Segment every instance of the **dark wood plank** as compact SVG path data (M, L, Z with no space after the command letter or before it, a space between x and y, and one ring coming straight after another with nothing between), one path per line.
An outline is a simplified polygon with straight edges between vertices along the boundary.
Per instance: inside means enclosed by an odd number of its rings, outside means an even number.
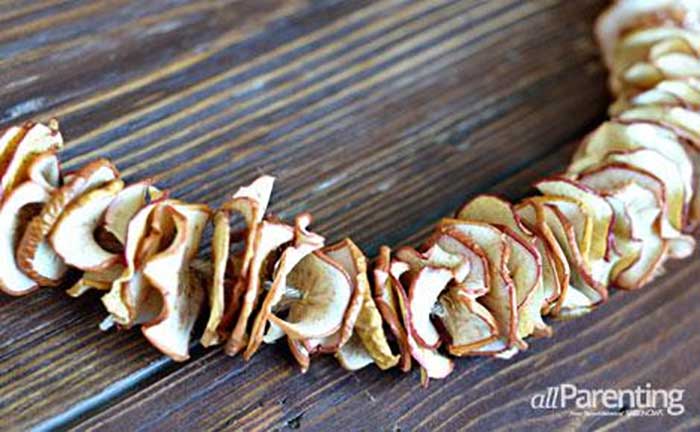
M57 1L39 5L26 1L0 14L1 122L5 124L31 117L60 116L69 146L62 154L69 170L99 156L114 158L129 180L153 176L178 197L215 205L239 186L264 171L280 177L272 210L287 218L305 209L316 214L316 228L333 240L349 234L371 255L381 243L415 242L436 219L451 212L461 201L498 183L496 189L518 197L532 180L561 168L571 149L560 145L580 136L600 118L607 104L603 71L590 35L591 22L604 1L510 1L350 2L265 0L259 2L111 1L107 2ZM575 352L588 342L590 356L609 360L623 353L592 342L606 332L595 321L609 319L632 340L663 334L625 324L640 309L662 306L672 313L687 312L698 286L659 297L670 282L636 296L623 296L590 318L560 325L555 340L534 343L534 350L512 364L486 360L460 362L459 375L419 392L415 377L369 370L347 375L328 359L317 361L305 377L295 373L283 348L267 347L250 364L197 348L186 365L170 363L144 342L138 331L103 334L96 327L103 313L96 295L75 301L52 289L21 299L0 298L0 317L5 324L0 332L0 429L76 425L83 427L124 429L124 425L162 428L237 427L261 428L302 425L311 429L325 429L330 421L350 426L424 428L501 425L516 418L496 409L532 386L532 365L551 362L549 382L583 375ZM623 365L606 372L596 362L590 376L613 383L645 375L622 374ZM512 411L542 427L547 421L517 406ZM677 341L695 323L687 321L668 334ZM697 377L674 374L667 377L697 383ZM572 338L590 327L581 346ZM672 357L652 367L665 367L683 357ZM650 360L656 351L649 348L637 354Z

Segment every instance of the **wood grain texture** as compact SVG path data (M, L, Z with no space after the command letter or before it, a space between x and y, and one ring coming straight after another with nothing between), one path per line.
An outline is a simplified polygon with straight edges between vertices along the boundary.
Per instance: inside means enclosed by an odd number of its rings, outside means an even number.
M301 211L313 211L316 229L332 241L348 234L371 255L382 244L418 243L432 224L474 194L487 191L522 197L533 180L562 169L576 140L602 118L607 102L603 71L589 29L604 0L470 1L125 1L46 0L0 3L0 124L59 116L68 145L61 155L69 171L96 157L113 158L128 180L153 177L179 198L216 205L240 186L264 171L279 177L271 210L286 219ZM554 339L532 342L532 349L512 362L460 359L456 374L421 391L416 374L369 370L347 374L330 359L316 359L307 375L298 374L283 347L268 346L248 363L197 346L189 363L174 364L148 345L138 331L102 333L96 328L104 313L95 294L73 301L57 290L45 290L26 298L0 298L0 429L68 427L101 430L237 429L370 430L494 429L514 427L537 430L584 428L658 430L657 426L698 429L700 377L690 362L700 355L696 306L700 300L697 259L674 264L671 274L639 293L614 296L610 303L584 319L556 324ZM675 385L687 388L688 415L643 422L628 419L584 419L529 409L530 394L566 381L589 386L631 386L649 381L659 387Z

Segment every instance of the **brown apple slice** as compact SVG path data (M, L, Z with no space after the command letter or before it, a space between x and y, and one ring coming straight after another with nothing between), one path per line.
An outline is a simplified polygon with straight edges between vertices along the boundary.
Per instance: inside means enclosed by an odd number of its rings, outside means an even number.
M15 258L15 247L18 241L26 227L28 217L49 199L49 191L34 182L29 181L23 183L8 194L0 207L0 260L4 266L3 270L0 274L0 289L6 293L15 296L24 295L38 288L37 282L23 272Z
M172 243L163 251L149 258L142 269L146 280L162 295L162 308L157 318L142 325L142 333L156 348L177 362L189 359L189 343L191 331L205 301L204 287L199 275L189 266L197 253L202 233L209 219L210 212L207 206L170 202L165 208L174 222L176 232Z
M95 232L102 221L106 210L124 186L123 180L113 180L105 185L82 195L68 205L57 220L49 235L49 241L53 249L66 264L84 271L99 271L110 267L119 261L120 256L105 249L98 243L95 237ZM77 239L82 239L78 243Z
M289 314L285 320L273 314L268 318L278 326L292 339L302 339L321 338L329 335L340 329L347 309L349 305L352 291L352 283L347 273L324 254L316 250L302 259L288 275L287 282L302 293L302 298L292 303L289 309Z
M510 247L503 232L488 224L472 221L465 221L454 219L443 219L438 226L438 231L450 235L454 233L460 233L479 245L485 253L489 264L489 270L491 285L488 294L482 297L481 301L492 314L499 325L499 340L481 348L477 352L483 354L491 354L509 358L520 349L524 349L528 346L517 336L518 320L517 299L514 285L508 273L507 265L510 254Z
M247 346L244 355L244 359L249 360L263 341L264 331L273 310L283 298L288 289L287 284L288 275L306 256L323 247L325 239L317 234L307 231L312 219L309 213L300 214L295 220L294 237L293 243L286 247L276 263L272 283L254 320ZM358 312L354 312L353 323ZM314 352L308 347L309 352ZM351 332L351 327L347 332ZM359 305L354 307L358 309Z
M63 145L63 140L59 131L57 122L53 119L48 126L29 122L21 127L25 130L16 135L11 144L7 145L6 150L3 154L0 163L0 198L8 193L15 187L29 178L28 169L35 157L42 153L60 149ZM16 137L21 137L17 142Z
M393 263L394 271L392 274L392 265L390 248L386 246L382 246L379 250L379 254L376 260L373 271L373 298L382 317L392 333L398 345L400 353L400 361L399 368L404 372L408 372L411 368L411 355L402 313L399 306L397 296L397 287L399 283L393 273L400 275L403 271L407 270L408 266L404 263Z
M118 178L117 170L109 161L101 159L90 163L76 172L68 182L51 194L49 199L38 216L34 217L27 227L17 248L17 259L21 270L44 286L55 286L60 283L67 270L66 265L49 244L48 236L65 208L73 201L81 195Z
M125 267L123 264L119 263L101 271L90 271L84 272L81 278L69 289L65 293L74 298L80 296L92 289L96 289L102 291L108 291L112 288L112 283L123 274Z

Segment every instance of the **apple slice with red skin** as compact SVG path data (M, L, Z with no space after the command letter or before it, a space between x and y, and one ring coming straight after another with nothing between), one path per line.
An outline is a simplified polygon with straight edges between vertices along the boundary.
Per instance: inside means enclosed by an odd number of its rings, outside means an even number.
M257 226L253 249L253 253L245 280L245 288L240 309L236 323L225 346L225 352L232 357L248 345L248 323L261 295L261 281L265 279L265 263L277 249L293 240L295 233L293 228L285 224L264 220Z
M418 362L421 367L421 382L424 387L428 385L429 379L443 379L449 375L454 369L454 364L452 360L442 355L437 350L422 347L414 338L409 326L406 335L406 341L412 357ZM396 295L397 304L403 321L405 323L411 322L410 309L408 306L409 299L400 281L403 274L409 270L409 266L405 264L392 265L391 273Z
M143 273L148 282L162 297L162 308L156 318L142 325L142 333L156 348L176 361L186 361L189 357L189 342L192 329L205 301L204 287L200 276L189 266L197 253L202 233L209 219L210 211L207 206L186 204L170 200L164 209L173 220L176 232L171 244L164 250L149 258L144 264Z
M673 0L657 0L653 1L643 0L618 0L611 4L596 20L594 33L602 51L603 57L608 68L613 68L613 54L618 43L628 30L635 25L647 22L651 19L665 19L665 11L673 11L668 18L672 18L676 13L682 17L685 13L694 12L700 12L698 7L689 2L680 2Z
M287 276L287 282L301 292L301 299L292 302L287 317L283 319L274 314L269 315L269 319L286 333L289 338L300 340L325 337L340 329L350 302L352 291L352 283L346 272L332 260L318 250L305 256L293 269Z
M168 193L160 190L152 185L152 180L148 179L128 186L118 193L105 211L104 218L104 224L105 230L112 234L123 246L126 242L126 237L129 223L136 213L149 203L167 198Z
M548 225L547 226L544 206L535 199L528 199L515 206L515 210L521 219L537 236L542 241L539 245L541 256L546 257L543 261L543 278L547 278L552 286L552 302L548 308L548 313L558 317L562 314L562 309L568 309L568 292L570 285L570 279L571 271L567 257Z
M675 164L684 184L684 189L687 195L692 194L693 163L678 136L670 130L653 124L643 123L624 124L611 121L604 123L587 137L577 151L566 173L576 174L586 171L600 164L611 152L644 149L654 150Z
M43 286L56 286L60 283L67 270L65 263L55 252L49 244L48 237L56 222L69 204L83 194L118 178L117 170L108 160L100 159L90 163L72 175L71 179L53 193L42 209L41 213L32 219L24 233L17 247L17 260L22 271L38 282Z
M543 286L542 273L542 258L535 245L536 238L522 223L509 202L501 198L491 195L481 195L468 202L458 213L458 219L473 220L491 224L504 232L511 248L511 254L508 261L509 274L515 285L519 312L518 329L519 337L524 338L532 335L539 336L551 336L551 328L544 323L541 312L546 306L546 300Z
M578 177L579 181L603 192L608 192L622 187L629 183L635 183L654 193L661 208L662 214L660 225L660 236L669 242L668 252L675 258L685 258L694 250L695 241L692 237L682 234L668 222L666 199L667 194L664 182L650 172L639 168L639 166L617 160L616 162L605 162L582 173Z
M546 196L526 199L520 213L523 218L533 229L537 229L541 237L546 240L550 249L564 256L560 263L565 262L566 268L562 268L561 272L568 275L559 303L555 308L553 314L559 317L566 318L574 317L588 312L594 307L607 299L607 290L605 286L594 280L579 248L576 236L576 230L562 209L555 204L561 201L554 197L552 201Z
M63 145L63 140L58 128L58 122L52 119L47 126L42 124L30 122L25 123L15 135L4 143L4 150L0 156L0 200L21 183L29 179L28 170L37 156L47 151L54 151L60 149Z
M535 186L539 191L545 195L562 196L568 197L576 200L582 204L585 212L592 218L593 223L592 240L589 254L584 258L589 262L609 259L609 252L614 213L609 203L592 189L580 183L570 179L562 177L553 177L553 178L542 180L536 183Z
M143 275L143 267L146 261L169 246L172 242L175 235L175 226L170 214L165 211L167 199L147 205L137 212L129 223L127 230L126 242L124 250L125 268L121 275L113 281L110 291L102 297L102 301L114 322L125 328L150 321L156 317L162 307L158 294Z
M439 297L440 312L437 317L448 335L447 346L448 351L451 355L458 356L472 355L476 351L498 339L498 331L497 324L491 313L483 306L474 299L462 296L451 288Z
M275 179L269 176L262 176L249 185L239 188L230 201L223 204L214 217L214 233L212 243L213 279L209 291L210 315L201 342L206 347L223 343L228 337L235 323L236 314L239 312L247 285L249 268L254 256L256 237L268 205ZM246 224L244 250L237 270L230 266L231 223L234 215L240 215ZM227 280L227 273L235 273L234 280ZM237 347L236 351L243 347Z
M49 240L54 251L60 256L64 263L84 271L98 271L106 269L119 262L120 255L104 249L96 240L95 233L103 218L105 212L114 199L124 187L123 181L118 179L85 193L70 203L59 216L50 233ZM76 238L82 241L76 242Z
M0 207L0 258L4 266L3 270L0 274L0 290L14 296L28 294L39 287L36 281L24 273L19 267L15 259L15 246L26 227L27 219L26 211L32 212L32 207L42 206L49 198L49 191L34 182L29 181L23 183L8 194Z
M381 369L387 369L396 365L400 358L392 354L383 329L381 317L371 296L367 272L366 259L361 251L350 239L346 238L337 244L324 248L324 252L347 272L354 284L353 294L343 322L341 329L328 337L318 340L308 340L304 342L311 352L332 353L339 353L352 336L356 335L361 345L353 348L356 355L362 350Z
M398 303L398 298L397 287L399 283L393 273L400 274L404 271L408 270L408 266L404 263L392 263L390 247L385 246L381 246L373 270L373 298L382 317L392 333L398 345L400 353L400 359L399 368L404 372L408 372L411 368L411 356L410 349L407 338L407 332L404 324L402 312ZM392 273L392 266L395 268Z
M293 242L284 249L276 263L272 283L254 320L247 346L244 355L244 360L249 360L263 341L264 332L274 308L282 301L287 290L287 278L297 264L308 255L323 247L325 239L319 235L308 231L308 227L312 220L310 214L306 213L296 216ZM307 347L307 351L314 352Z
M479 222L457 220L459 219L443 219L438 225L438 231L447 234L460 233L467 237L480 246L485 253L488 261L491 286L488 294L483 297L481 301L492 314L499 325L499 340L481 348L474 354L494 355L507 358L511 357L520 349L525 349L528 345L519 338L517 330L518 320L517 299L513 282L509 275L507 265L511 250L504 233L491 225Z
M683 139L693 144L694 147L700 149L700 118L700 114L682 107L646 106L634 107L621 112L616 118L617 121L626 123L645 122L659 125L667 128L671 130Z

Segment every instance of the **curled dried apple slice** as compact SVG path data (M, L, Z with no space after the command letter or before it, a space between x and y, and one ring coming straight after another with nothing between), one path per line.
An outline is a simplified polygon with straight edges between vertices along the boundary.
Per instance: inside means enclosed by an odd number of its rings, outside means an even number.
M453 232L449 235L438 232L429 239L427 243L429 247L428 252L436 250L435 246L444 253L452 254L459 263L460 268L464 267L468 271L466 275L455 272L455 284L452 288L457 294L466 298L473 299L480 297L488 293L490 285L490 278L487 259L484 252L479 246L464 235L457 232ZM438 261L434 261L435 264L440 265Z
M357 334L352 334L348 341L335 353L335 356L341 366L345 369L351 371L359 370L374 363L374 359L368 352Z
M475 300L460 295L454 290L449 290L440 296L437 317L449 336L447 343L448 352L452 355L459 356L470 355L482 347L496 341L498 337L497 323L489 311Z
M670 106L672 107L658 106L643 106L628 109L618 115L617 119L624 122L646 122L663 126L668 128L673 131L682 138L692 143L696 148L700 148L700 113L695 112L682 107Z
M49 150L34 157L27 170L27 175L30 180L43 187L48 191L52 191L60 185L61 181L61 174L58 159L55 150Z
M8 294L17 296L29 293L38 287L37 282L24 273L19 267L15 257L15 247L26 226L28 217L49 199L49 191L34 182L29 181L23 183L8 194L0 207L0 260L3 264L3 269L0 273L0 289Z
M129 223L136 213L149 203L163 199L167 196L167 192L161 191L152 185L151 180L145 180L126 187L117 194L109 205L104 214L104 226L105 230L112 234L123 246L126 242L126 237Z
M518 322L517 300L514 285L508 273L507 263L511 250L504 233L498 229L486 223L453 219L443 219L440 223L438 229L445 234L460 233L479 245L485 253L489 266L489 272L491 284L488 294L482 297L482 302L493 315L499 325L499 339L480 348L476 353L491 354L504 358L508 358L527 346L518 336L517 328Z
M429 379L443 379L451 373L454 368L454 364L452 360L440 354L437 350L423 347L413 338L413 332L409 329L406 333L406 343L410 351L412 357L418 362L421 367L421 379L423 386L427 386ZM399 265L393 265L391 270L392 278L395 284L396 301L404 323L411 322L410 310L408 306L409 299L400 282L401 275L410 269L407 265Z
M268 318L278 326L292 339L300 339L321 338L329 335L340 329L347 309L349 305L352 291L352 283L344 270L324 254L316 250L302 259L288 275L287 282L301 293L301 299L292 302L286 319L282 319L273 314Z
M143 272L146 279L162 295L162 308L158 316L153 320L143 324L142 329L143 334L156 348L176 361L183 361L189 359L189 341L191 331L205 301L204 287L200 276L190 265L198 250L202 233L208 221L210 213L207 206L171 202L164 208L173 219L176 231L174 239L167 249L151 257L144 265Z
M546 223L545 211L542 205L531 199L519 203L515 208L520 218L537 236L541 241L537 244L543 260L543 278L545 287L550 286L550 302L547 312L556 316L561 315L561 311L567 301L567 293L569 285L571 272L568 259L551 230Z
M557 251L556 254L562 254L567 267L561 269L569 274L566 288L562 291L561 298L555 310L554 315L564 318L571 318L588 312L594 307L607 299L607 287L593 277L590 267L585 261L577 240L577 230L571 222L571 218L575 211L583 211L578 207L569 205L565 207L560 204L566 202L558 199L553 200L546 196L530 198L525 200L531 210L535 209L534 216L538 219L533 228L537 226L539 234L548 242L550 250ZM530 214L526 212L521 213L523 220L532 222L533 214L530 209Z
M234 355L247 346L248 340L248 324L253 311L257 304L261 293L261 281L266 280L265 265L277 249L293 240L295 233L293 228L285 224L264 220L257 226L253 249L253 253L245 280L245 288L239 314L235 325L226 344L225 350L228 355Z
M59 149L63 146L63 140L58 128L58 122L52 119L48 126L29 122L24 124L16 134L9 140L0 156L0 198L8 193L15 187L29 178L28 169L35 157L42 153Z
M155 290L148 282L143 273L143 266L148 259L168 246L173 240L175 233L174 223L169 213L165 211L167 201L148 204L136 214L129 223L127 231L127 239L124 250L124 255L126 267L120 276L113 281L110 291L102 297L102 302L115 322L126 328L149 321L156 317L161 309L160 299Z
M125 269L124 264L118 263L102 271L88 271L84 272L81 278L69 289L65 293L72 297L78 297L82 295L86 292L92 289L96 289L102 291L108 291L111 289L113 281L120 277L123 273Z
M118 175L116 168L107 160L101 159L90 163L71 176L71 180L67 182L53 193L42 209L41 213L32 219L24 233L17 247L17 260L23 272L39 282L43 286L55 286L59 284L67 270L66 265L49 244L48 236L64 209L73 201L81 195L116 179Z
M613 54L620 38L624 35L626 30L635 24L644 23L643 18L654 18L661 19L664 11L674 11L669 15L678 15L682 16L689 12L700 12L700 7L693 2L684 1L680 2L673 0L657 0L653 1L643 0L618 0L611 4L597 19L595 25L595 34L602 51L605 62L610 69L613 65Z
M297 216L295 223L293 243L285 248L276 264L272 283L254 320L244 357L247 361L256 352L262 342L266 325L273 311L289 289L287 285L287 278L300 261L313 252L323 247L324 238L307 230L312 220L308 212ZM307 351L311 352L308 346Z
M654 193L634 183L630 183L613 193L614 198L620 201L625 207L630 219L631 238L636 239L641 243L639 254L632 264L618 273L614 281L617 286L624 289L636 289L640 287L651 279L663 263L663 259L669 245L659 235L658 228L662 215L660 205Z
M248 186L242 187L218 211L214 219L215 225L212 250L214 266L212 284L209 289L210 316L201 341L204 347L219 344L227 339L234 321L235 314L239 311L247 285L249 269L255 252L255 244L258 228L265 214L273 188L274 178L269 176L261 176ZM246 225L243 254L238 261L235 272L230 259L231 224L233 216L237 214L242 217ZM237 346L230 352L235 353L242 348L242 342ZM227 280L227 273L235 273L233 280Z
M618 162L634 166L644 171L648 172L663 182L665 188L669 221L673 227L679 230L683 229L685 204L690 201L690 197L686 198L684 182L676 169L675 165L655 150L642 149L610 154L606 159L612 162Z
M510 203L498 197L490 195L483 195L475 198L466 204L458 213L458 219L472 220L492 224L505 233L511 249L511 253L507 264L510 276L515 286L519 312L518 333L522 339L531 335L542 336L551 336L551 328L544 323L541 312L546 307L546 298L543 285L542 274L542 257L534 245L536 238L522 223Z
M692 193L693 164L688 154L676 134L665 128L653 124L643 123L622 124L615 122L606 122L587 137L577 151L567 172L577 174L599 165L611 152L644 149L654 150L675 164L684 183L684 188L687 194Z
M540 181L535 184L536 188L545 195L564 196L578 201L582 205L585 212L591 217L593 225L591 244L589 253L585 258L591 262L608 258L613 220L613 211L609 203L602 197L593 190L580 183L570 179L556 177L549 179Z
M49 236L50 245L66 264L85 271L98 271L108 268L118 262L120 256L105 249L98 243L95 237L95 233L102 220L106 210L124 186L123 180L113 180L105 185L84 194L69 204L62 213L54 225ZM78 243L77 239L82 239Z
M393 263L394 270L392 273L391 250L386 246L381 246L373 270L373 298L382 317L392 333L398 345L400 353L400 362L399 367L404 372L408 372L411 368L411 355L402 313L398 304L397 293L398 280L394 274L399 274L408 267L403 263ZM402 267L402 271L397 270Z

